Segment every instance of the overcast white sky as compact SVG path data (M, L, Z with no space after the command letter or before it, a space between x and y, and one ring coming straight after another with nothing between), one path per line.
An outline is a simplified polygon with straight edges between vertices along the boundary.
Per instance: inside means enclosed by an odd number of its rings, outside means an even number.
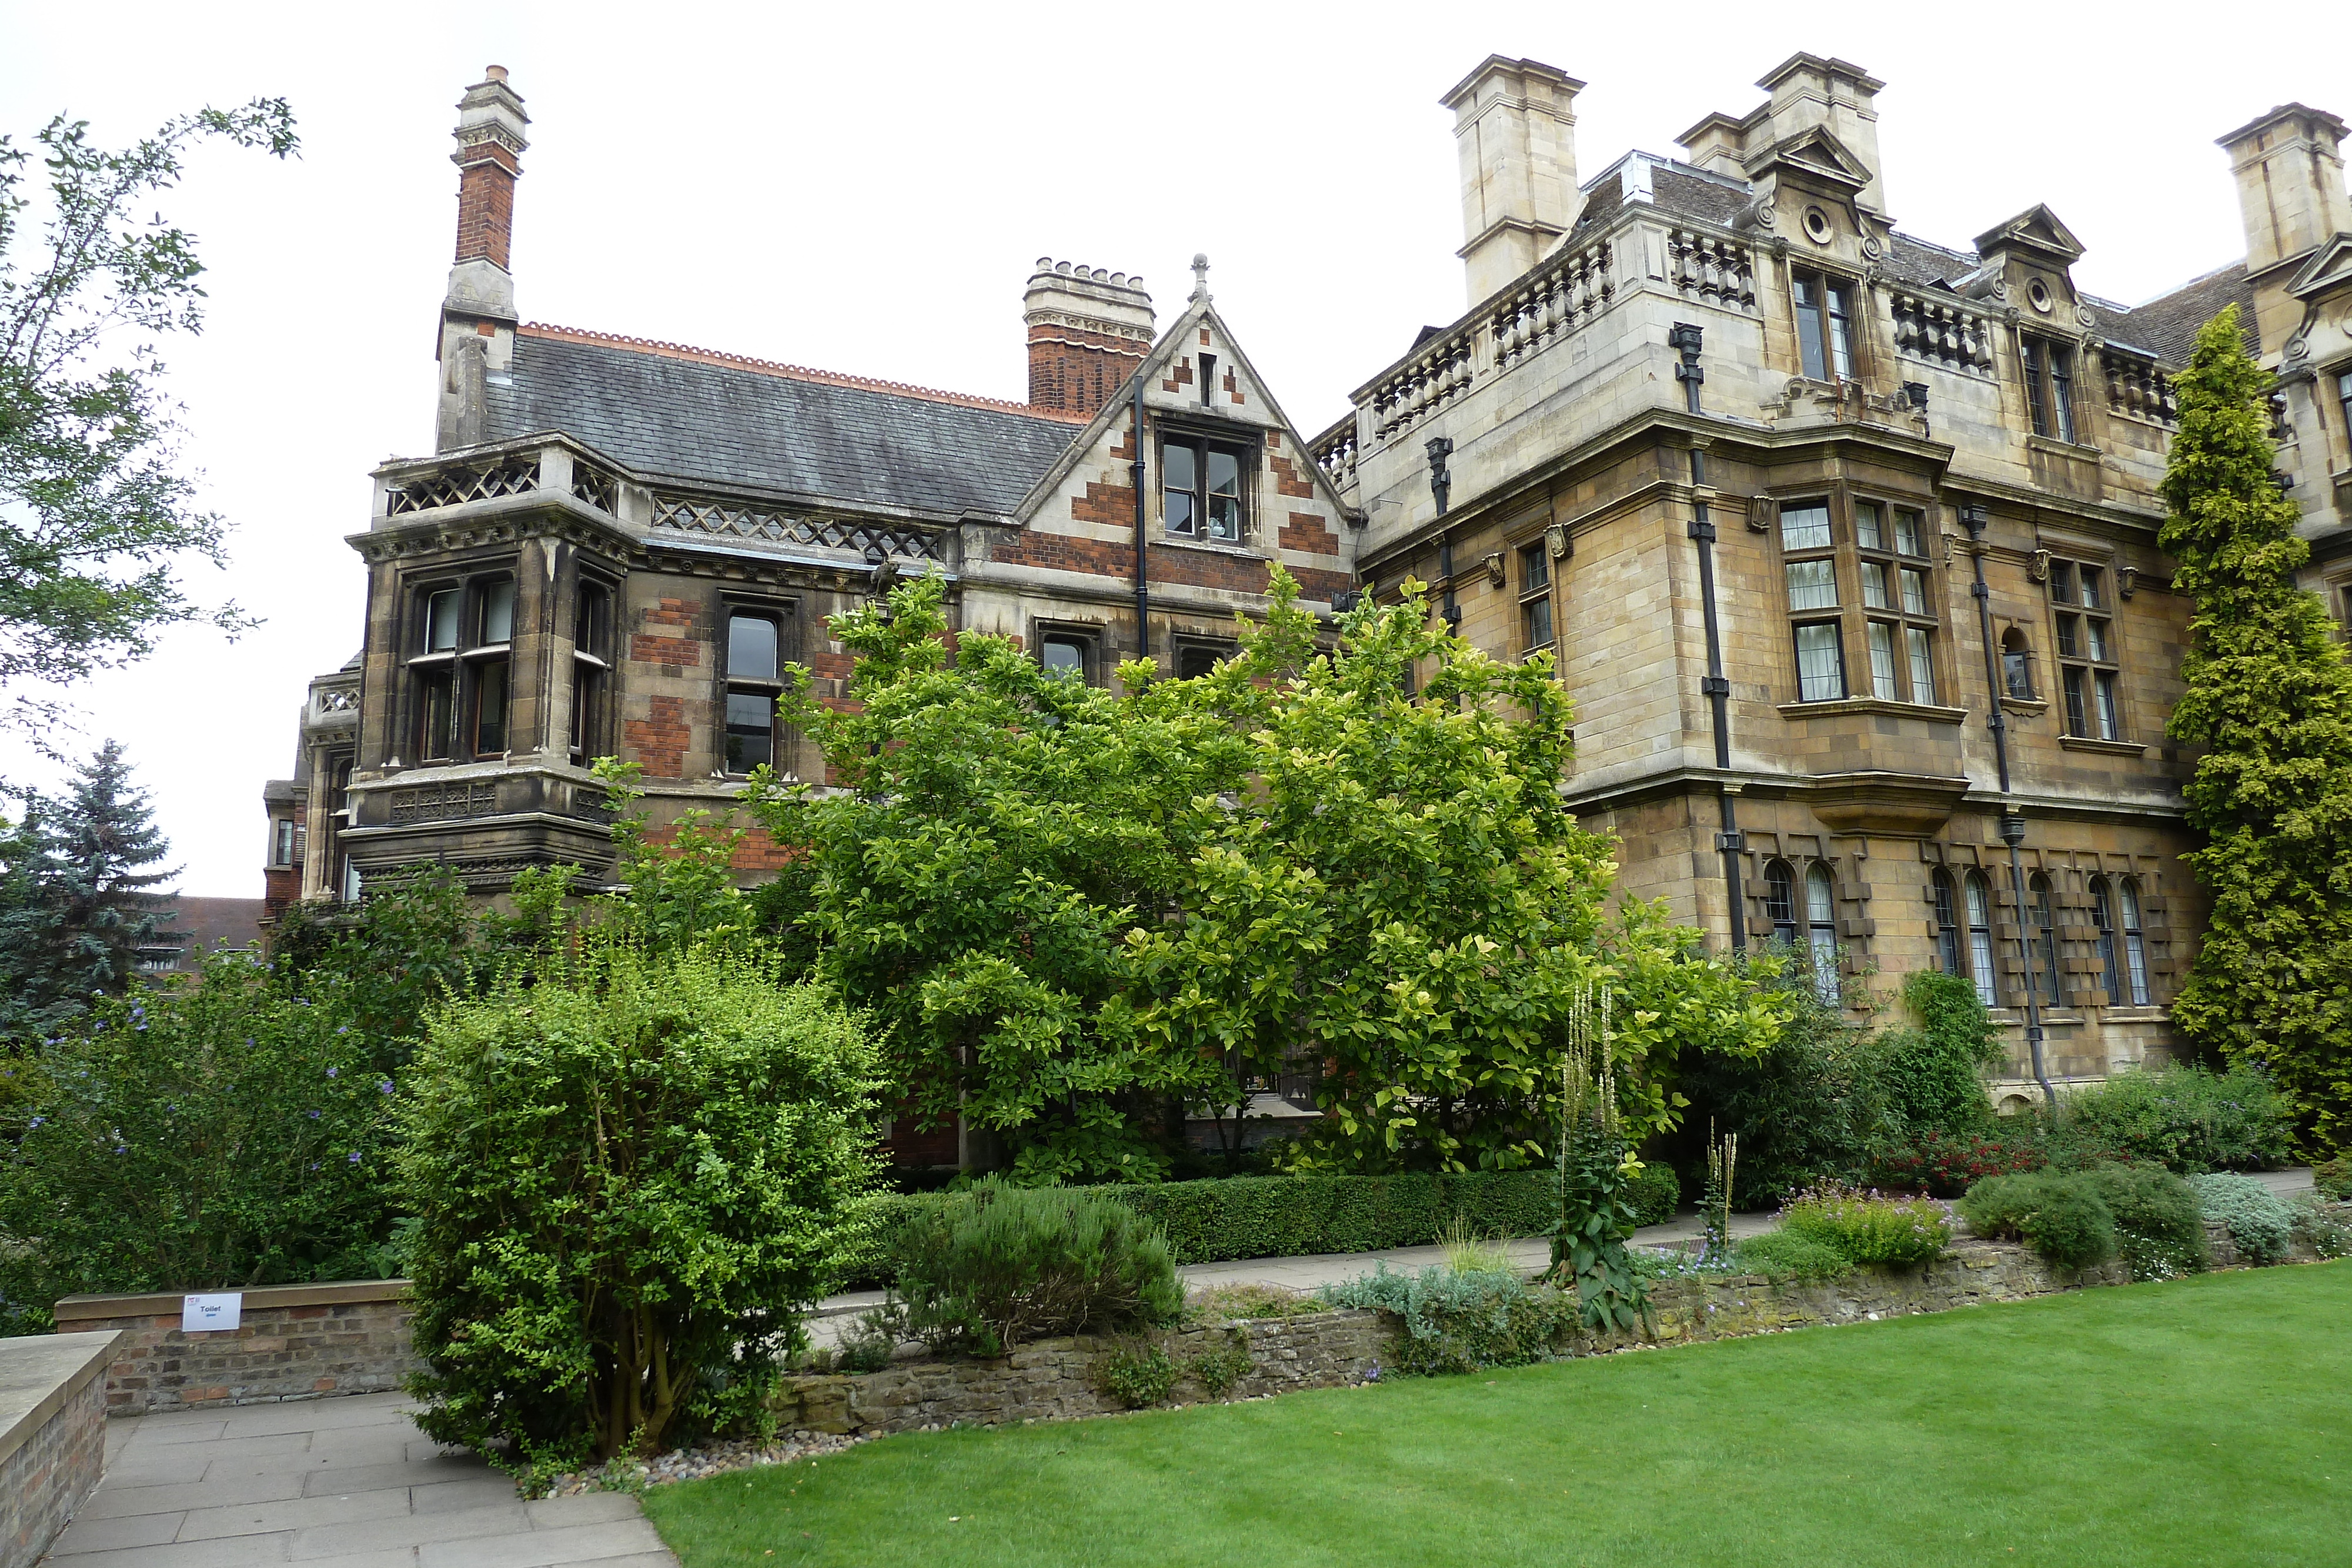
M299 162L209 152L168 209L198 235L213 295L206 334L166 348L212 505L235 523L233 569L195 573L200 595L237 598L268 623L236 643L194 632L79 692L88 742L120 737L152 792L191 894L259 894L263 779L289 772L304 682L357 649L363 574L342 538L364 526L370 465L430 447L434 320L453 245L455 99L489 61L507 65L533 120L514 228L517 293L525 317L1005 398L1025 397L1019 292L1041 253L1143 275L1166 316L1185 296L1190 256L1206 250L1220 307L1297 424L1311 434L1344 411L1348 391L1464 305L1451 118L1434 100L1489 52L1542 59L1591 84L1577 102L1579 166L1588 179L1630 146L1672 154L1672 137L1712 109L1742 114L1762 99L1753 81L1798 48L1848 58L1885 80L1879 127L1889 205L1906 232L1955 246L2037 202L2047 202L2089 247L2076 277L2088 290L2133 303L2243 254L2232 184L2214 137L2291 99L2352 115L2352 20L2342 6L2303 7L2285 34L2265 37L2274 6L2220 33L2210 6L1849 7L1445 5L43 5L0 2L0 129L22 141L59 110L120 145L177 111L268 94L291 99L306 146ZM51 773L17 747L0 747L0 778L43 782Z

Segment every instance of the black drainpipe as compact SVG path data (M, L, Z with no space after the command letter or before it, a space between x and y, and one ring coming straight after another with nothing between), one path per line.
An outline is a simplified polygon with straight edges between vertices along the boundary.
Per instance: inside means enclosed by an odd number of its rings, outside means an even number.
M1727 708L1729 684L1724 672L1712 554L1716 533L1707 501L1696 499L1687 532L1696 544L1708 668L1701 685L1710 703L1715 763L1720 774L1730 771L1730 733ZM1735 793L1727 779L1718 782L1719 828L1716 837L1727 894L1730 939L1734 950L1745 950L1747 940L1739 858L1747 847L1737 820ZM1699 362L1704 329L1694 324L1676 323L1670 331L1669 345L1680 354L1675 377L1684 383L1687 413L1700 414L1704 373ZM1706 486L1704 450L1696 444L1689 450L1690 481L1696 489Z
M1132 461L1130 465L1135 498L1135 606L1137 617L1137 650L1139 658L1151 658L1148 617L1147 511L1145 492L1146 465L1144 454L1144 368L1139 365L1132 384Z
M2023 956L2028 1020L2026 1033L2033 1074L2050 1107L2055 1109L2054 1090L2046 1076L2037 977L2031 937L2030 907L2020 852L2026 828L2021 814L2011 799L2011 780L2006 748L2006 728L1988 586L1983 570L1983 543L1990 513L1982 505L1969 504L1959 507L1959 518L1970 535L1973 574L1971 594L1977 600L1988 685L1989 727L1995 745L2000 789L2004 800L1999 833L2008 849L2021 948Z

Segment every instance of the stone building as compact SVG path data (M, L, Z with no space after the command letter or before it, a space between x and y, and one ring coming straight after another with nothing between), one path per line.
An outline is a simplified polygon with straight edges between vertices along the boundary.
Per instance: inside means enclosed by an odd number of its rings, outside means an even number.
M2289 105L2224 138L2245 204L2249 258L2133 308L2078 290L2079 242L2045 205L1995 222L1965 247L1930 243L1899 230L1876 139L1878 80L1851 63L1798 53L1762 78L1765 101L1742 114L1709 113L1681 136L1679 158L1633 151L1579 181L1571 77L1538 62L1490 57L1445 97L1459 146L1469 310L1364 382L1313 453L1366 522L1357 567L1378 597L1411 576L1437 585L1464 637L1512 658L1549 649L1579 708L1579 760L1568 788L1590 824L1622 839L1624 885L1733 946L1777 936L1844 968L1852 1000L1927 965L1972 977L2013 1042L2003 1100L2032 1093L2036 1032L2052 1078L2098 1075L2172 1048L2168 1012L2200 925L2179 791L2195 760L2165 738L2189 613L2155 545L2175 371L2202 322L2237 300L2256 350L2284 371L2281 462L2315 543L2315 583L2351 613L2352 239L2334 117Z
M724 803L755 763L815 778L814 748L772 718L783 664L801 662L835 700L850 670L824 623L894 572L943 571L955 626L1003 632L1088 682L1140 653L1181 674L1218 658L1282 561L1319 612L1420 579L1465 638L1507 657L1550 652L1580 715L1572 795L1590 824L1622 840L1622 884L1735 947L1777 937L1820 955L1857 1004L1923 965L1969 975L1998 1009L2015 1048L2003 1095L2031 1092L2037 1030L2051 1079L2097 1075L2174 1047L2167 1012L2199 927L2179 789L2194 760L2163 738L2189 613L2154 543L2174 371L2201 321L2234 299L2265 362L2283 370L2281 465L2315 544L2313 584L2352 617L2352 228L2333 116L2288 105L2223 138L2245 204L2248 259L2128 309L2074 287L2081 245L2048 207L2032 206L1956 248L1899 231L1876 144L1876 80L1850 63L1799 53L1763 78L1764 103L1693 125L1676 159L1634 151L1579 179L1571 77L1538 62L1490 57L1446 96L1460 154L1469 308L1361 383L1345 417L1308 442L1292 426L1213 307L1198 258L1192 295L1163 329L1140 279L1041 259L1023 298L1031 400L1024 405L521 320L507 252L528 118L497 67L460 101L457 252L440 313L437 449L379 467L359 549L371 578L362 654L311 685L296 780L270 786L275 878L318 898L440 862L486 893L535 863L610 864L592 758L641 761L656 811Z

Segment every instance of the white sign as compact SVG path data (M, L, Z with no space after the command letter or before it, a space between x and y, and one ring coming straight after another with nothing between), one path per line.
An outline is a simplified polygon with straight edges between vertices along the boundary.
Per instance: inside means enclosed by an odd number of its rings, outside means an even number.
M241 1325L242 1292L207 1294L191 1294L184 1296L182 1333L235 1331Z

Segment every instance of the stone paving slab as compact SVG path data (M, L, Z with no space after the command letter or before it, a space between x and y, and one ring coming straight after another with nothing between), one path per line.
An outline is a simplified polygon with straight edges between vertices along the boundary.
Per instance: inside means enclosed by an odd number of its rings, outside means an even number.
M95 1496L50 1550L54 1568L242 1568L245 1564L295 1563L325 1568L678 1568L632 1497L612 1493L524 1503L508 1480L470 1456L443 1449L415 1428L404 1396L386 1394L139 1416L108 1424L108 1473Z

